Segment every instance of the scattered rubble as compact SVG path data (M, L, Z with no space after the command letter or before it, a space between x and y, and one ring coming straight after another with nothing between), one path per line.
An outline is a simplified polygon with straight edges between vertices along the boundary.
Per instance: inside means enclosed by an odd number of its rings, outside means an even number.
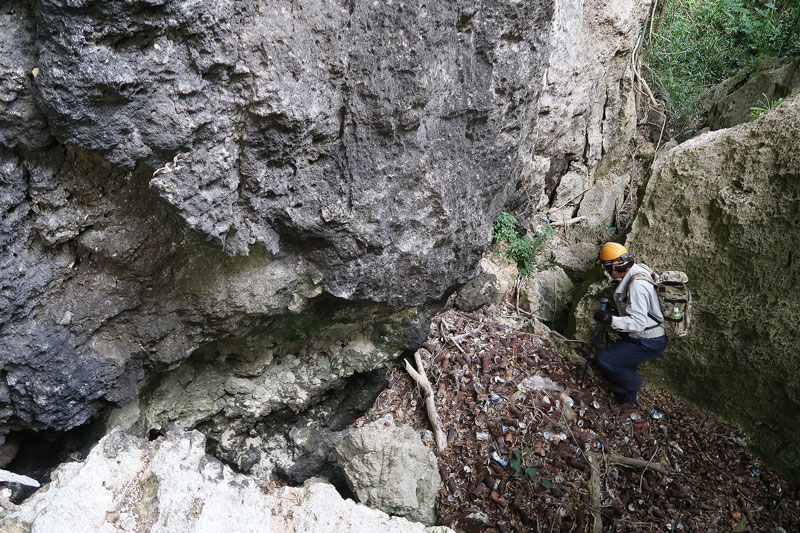
M433 318L430 335L421 351L433 383L438 411L449 444L444 452L437 452L442 480L437 507L439 523L463 531L746 531L792 531L800 524L800 494L752 455L742 432L704 414L664 391L643 390L636 408L620 408L607 391L607 386L600 377L591 373L582 387L577 386L583 366L563 359L544 338L510 327L520 318L514 306L507 305L494 312L485 307L471 314L452 310ZM372 411L355 424L362 424L391 412L395 420L430 429L421 392L400 364L390 371L390 387L379 396Z

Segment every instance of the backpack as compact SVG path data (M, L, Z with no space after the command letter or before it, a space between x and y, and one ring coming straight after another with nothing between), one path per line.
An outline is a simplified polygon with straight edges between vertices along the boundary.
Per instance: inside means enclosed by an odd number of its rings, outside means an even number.
M692 312L692 303L691 294L688 285L689 280L687 274L681 271L672 270L658 273L652 271L650 276L641 273L633 275L629 283L637 279L645 280L654 285L664 320L663 322L648 313L649 318L661 323L668 337L683 337L688 336ZM649 267L644 267L649 271Z

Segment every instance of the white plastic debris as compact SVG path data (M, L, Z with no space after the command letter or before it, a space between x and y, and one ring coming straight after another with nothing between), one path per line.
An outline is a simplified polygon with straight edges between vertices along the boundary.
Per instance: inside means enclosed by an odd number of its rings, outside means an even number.
M531 377L526 378L521 381L520 386L529 391L559 390L558 385L550 379L539 375L536 375Z
M40 487L39 482L27 476L16 474L12 472L5 470L0 469L0 482L11 483L16 483L37 488Z

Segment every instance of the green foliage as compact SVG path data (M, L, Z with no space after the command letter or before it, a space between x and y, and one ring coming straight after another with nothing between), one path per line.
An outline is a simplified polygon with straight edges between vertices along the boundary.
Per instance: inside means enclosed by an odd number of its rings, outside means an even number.
M709 89L741 68L769 57L781 57L800 53L800 3L795 0L776 0L770 3L759 0L660 0L658 10L664 1L669 1L662 24L654 38L648 58L651 77L669 102L679 120L687 121L702 112L704 99ZM649 30L645 36L645 41L650 35Z
M765 93L762 93L763 99L763 106L761 101L759 104L751 107L748 117L750 121L755 120L763 114L771 110L776 108L785 102L783 98L779 98L771 102L769 98Z
M499 253L512 260L517 264L520 274L524 276L531 275L535 271L536 261L536 255L543 250L545 245L551 240L555 230L551 226L547 225L533 238L527 235L520 235L518 228L519 224L517 219L513 214L503 211L493 223L493 237L496 242L504 244Z
M522 473L524 464L523 457L523 452L519 450L514 450L513 454L515 458L510 461L510 467L518 473ZM537 474L536 468L532 467L524 468L524 472L530 479L534 479ZM531 454L532 450L529 448L525 448L525 454Z
M511 242L519 237L516 227L519 224L517 218L509 212L503 211L493 223L493 237L496 241Z

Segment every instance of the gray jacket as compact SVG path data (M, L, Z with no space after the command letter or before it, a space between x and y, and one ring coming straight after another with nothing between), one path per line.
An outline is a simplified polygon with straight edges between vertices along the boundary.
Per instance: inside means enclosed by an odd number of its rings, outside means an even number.
M614 294L614 300L620 316L613 316L611 325L614 330L628 333L633 338L655 338L665 335L664 328L660 326L656 327L659 323L648 316L649 313L663 322L663 318L654 285L644 280L639 279L630 281L635 274L642 273L650 277L650 271L635 263L622 279Z

